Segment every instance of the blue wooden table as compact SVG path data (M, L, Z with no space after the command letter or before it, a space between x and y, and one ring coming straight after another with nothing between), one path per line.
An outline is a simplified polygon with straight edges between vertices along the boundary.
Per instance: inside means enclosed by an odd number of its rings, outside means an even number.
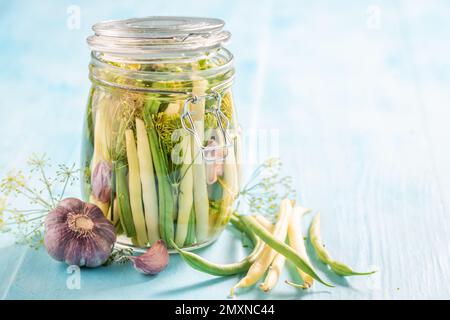
M279 130L279 150L287 172L294 177L301 204L322 211L323 240L336 257L359 269L376 268L380 271L371 277L344 279L334 276L317 263L320 274L338 284L336 288L330 289L317 284L308 292L300 292L281 283L268 295L255 288L240 292L238 299L377 299L450 298L450 128L450 48L448 37L450 26L450 3L445 1L348 1L344 3L335 1L191 1L123 1L113 4L109 1L10 1L0 0L0 174L4 174L12 167L21 168L30 153L46 151L54 162L72 162L78 160L83 113L89 86L87 78L89 52L85 42L92 24L100 20L150 15L182 15L223 17L233 35L229 48L235 53L237 73L235 96L242 125L248 130ZM205 298L224 299L239 277L217 278L192 270L176 256L172 256L169 268L157 277L146 277L137 273L128 264L81 271L80 289L70 289L71 276L66 266L49 259L45 252L14 244L14 239L7 234L0 236L0 298L9 299L200 299ZM199 251L202 255L220 262L237 260L246 252L236 234L229 228L215 244ZM69 19L78 9L80 13L79 24ZM287 270L281 280L291 276Z

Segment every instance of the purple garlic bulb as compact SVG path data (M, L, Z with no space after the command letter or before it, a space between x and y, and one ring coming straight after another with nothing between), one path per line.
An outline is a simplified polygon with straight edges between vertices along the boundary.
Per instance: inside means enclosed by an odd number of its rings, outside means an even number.
M111 198L111 177L112 169L111 164L105 161L100 161L95 167L92 173L91 177L92 189L92 193L94 197L102 202L106 203L110 202Z
M158 240L143 254L137 257L131 256L130 259L133 263L136 270L147 275L154 275L159 273L164 270L167 266L169 262L169 254L166 246L162 240Z
M69 265L73 265L91 267L98 267L106 262L110 255L116 240L116 235L114 226L103 214L101 210L96 206L74 198L67 198L59 203L57 207L46 216L44 241L45 247L49 255L56 260L65 262Z

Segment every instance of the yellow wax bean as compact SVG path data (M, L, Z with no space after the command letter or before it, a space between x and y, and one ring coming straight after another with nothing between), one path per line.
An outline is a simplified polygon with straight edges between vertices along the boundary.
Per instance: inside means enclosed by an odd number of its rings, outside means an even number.
M301 222L302 216L306 213L310 212L310 209L305 208L298 206L293 210L288 228L288 237L290 246L295 250L300 257L310 264L310 261L307 254L303 236L301 229ZM299 285L288 282L287 283L294 286L299 288L306 289L312 286L313 282L313 278L298 268L296 269L300 276L303 280L303 285Z
M247 287L255 284L264 274L267 270L277 254L278 253L266 244L261 254L258 258L250 268L246 276L240 280L238 284L234 286L231 290L231 296L233 296L235 289L240 288ZM278 240L282 241L286 238L287 232L288 223L292 209L292 204L290 200L284 199L281 203L277 222L274 227L273 236Z

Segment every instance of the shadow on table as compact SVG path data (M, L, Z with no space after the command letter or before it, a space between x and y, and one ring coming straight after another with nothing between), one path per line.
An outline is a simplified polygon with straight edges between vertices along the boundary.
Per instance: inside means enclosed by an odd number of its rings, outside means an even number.
M199 289L203 289L216 284L229 280L229 277L217 277L219 278L215 278L190 285L181 286L174 288L166 290L159 291L158 293L161 294L168 294L177 293L177 294L186 292L190 292L193 290Z
M276 294L271 296L270 294L265 293L261 291L256 295L255 299L266 300L276 299L279 300L301 300L305 298L314 296L315 295L319 296L325 294L331 295L333 293L329 291L311 291L311 289L307 290L303 290L299 289L297 294L287 293L283 293L277 292ZM320 297L323 298L323 296Z
M193 252L199 255L216 263L222 264L233 263L241 260L250 253L253 249L253 245L249 239L242 232L231 226L222 231L227 235L222 234L216 241L209 245L205 247L196 250ZM226 255L221 255L217 256L217 252L219 250L222 252L226 252ZM237 241L225 241L229 237ZM220 259L225 257L227 259ZM226 236L226 239L223 238Z

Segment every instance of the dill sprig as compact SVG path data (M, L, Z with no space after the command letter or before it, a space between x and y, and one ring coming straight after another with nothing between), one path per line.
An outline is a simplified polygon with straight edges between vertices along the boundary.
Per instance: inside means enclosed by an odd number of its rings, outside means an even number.
M296 191L292 186L292 177L288 176L282 176L282 162L276 158L270 158L256 168L250 177L248 182L239 192L236 212L239 208L239 205L243 202L247 204L250 212L261 214L273 221L278 211L279 205L282 199L289 198L293 199L296 195Z
M125 264L131 261L129 257L133 255L134 251L130 248L114 248L111 254L108 259L103 266L108 266L112 264Z
M79 169L75 169L75 164L69 166L62 164L57 166L56 174L53 177L48 175L49 168L51 167L49 158L44 154L32 154L27 162L27 173L15 170L9 172L0 182L0 190L2 194L0 202L0 230L15 233L18 243L27 244L34 248L38 248L43 242L43 226L46 214L54 209L63 198L68 187L73 185L78 179ZM17 208L7 200L13 199L19 203L28 203L29 208Z
M128 129L135 131L136 124L135 119L138 118L142 118L142 108L145 100L143 96L132 92L126 93L116 93L113 97L113 103L111 109L111 122L112 124L111 131L106 134L110 134L112 143L108 150L111 159L117 162L126 159L125 132Z

